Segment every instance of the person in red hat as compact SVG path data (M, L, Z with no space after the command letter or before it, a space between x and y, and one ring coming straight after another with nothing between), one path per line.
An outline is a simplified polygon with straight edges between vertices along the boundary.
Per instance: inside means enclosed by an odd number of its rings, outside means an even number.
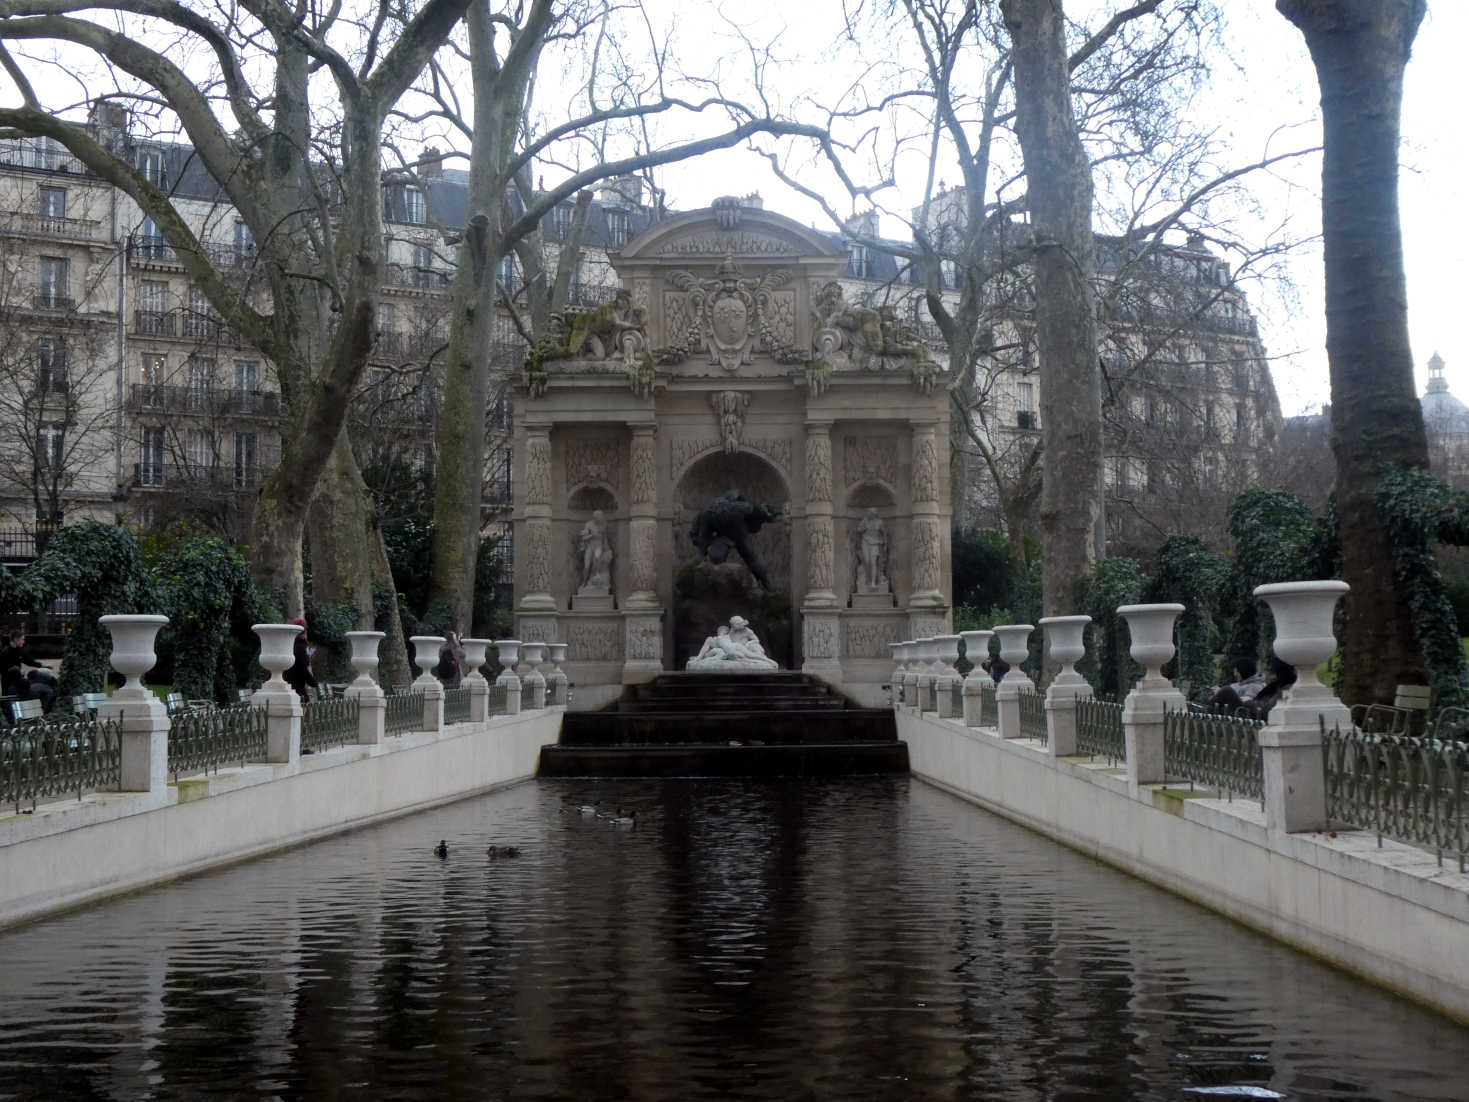
M309 666L311 650L308 645L305 619L295 618L289 621L302 629L295 640L293 650L294 660L292 665L282 675L305 703L310 700L310 691L316 688L317 682Z

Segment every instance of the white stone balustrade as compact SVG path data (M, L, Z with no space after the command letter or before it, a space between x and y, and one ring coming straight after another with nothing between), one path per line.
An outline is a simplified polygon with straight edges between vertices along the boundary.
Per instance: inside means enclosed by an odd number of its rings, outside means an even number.
M154 646L158 632L169 620L162 615L111 615L99 617L99 622L108 630L112 640L111 665L125 677L125 683L98 707L98 719L115 721L119 731L121 764L119 790L125 792L146 792L161 795L167 787L167 742L170 722L164 702L141 682L141 677L157 663Z
M352 648L351 663L357 676L345 691L344 696L357 700L359 709L358 744L374 746L381 744L385 735L386 698L374 675L379 665L379 647L386 633L375 631L352 631L345 634Z
M1145 668L1145 675L1126 697L1122 715L1129 787L1135 795L1141 785L1164 783L1164 713L1187 707L1184 697L1161 672L1161 667L1174 656L1173 630L1176 619L1185 610L1182 604L1160 603L1120 606L1116 611L1127 620L1131 639L1130 656Z
M414 662L421 672L411 685L413 691L423 695L423 731L440 732L444 729L444 689L442 683L430 672L439 660L439 655L446 641L444 636L413 636L409 638L414 648Z
M1022 692L1033 693L1036 687L1021 666L1029 655L1029 637L1035 625L1019 624L1015 625L998 625L994 629L1000 640L1000 657L1009 667L999 681L996 692L999 734L1002 738L1013 739L1022 737L1018 698Z
M937 645L934 637L924 637L917 640L916 656L918 660L916 683L916 708L919 712L934 711L936 707L933 692Z
M569 698L569 678L561 667L566 658L568 644L564 642L553 642L546 644L547 659L551 664L551 670L546 676L548 702L555 706L566 706Z
M989 657L990 642L995 633L990 630L972 630L959 633L965 645L965 657L972 667L965 678L963 688L963 723L969 727L980 727L982 722L982 699L985 689L995 689L995 684L990 674L983 664Z
M1048 656L1062 666L1047 689L1045 704L1048 733L1048 749L1053 756L1062 757L1076 754L1077 739L1076 700L1093 696L1091 687L1073 666L1085 655L1085 629L1092 619L1088 616L1077 615L1044 618L1038 621L1044 633Z
M486 661L488 648L493 645L491 640L474 638L461 638L460 642L464 652L464 665L468 670L461 683L470 693L470 723L482 723L488 720L490 688L488 681L480 671Z
M506 696L506 715L516 715L521 712L522 698L522 687L520 678L516 672L522 642L516 639L502 639L494 642L497 652L497 659L502 668L494 684L504 689Z
M1317 666L1329 659L1336 649L1333 622L1336 603L1350 588L1342 581L1305 581L1261 585L1252 592L1269 605L1276 627L1274 654L1296 668L1297 679L1270 711L1266 725L1257 734L1262 753L1262 773L1267 828L1292 833L1327 829L1325 762L1322 745L1322 727L1351 727L1350 710L1316 677Z
M960 636L956 634L935 637L936 658L938 667L935 678L936 711L939 718L954 718L955 691L961 684L961 679L954 665L959 655Z
M903 642L902 649L904 667L901 681L903 706L917 712L919 703L917 686L919 665L918 656L920 645L917 639Z
M529 642L521 644L521 654L529 669L522 679L522 698L523 706L532 710L541 709L546 706L546 680L539 668L545 659L546 644L542 642Z
M301 722L303 714L301 699L283 677L283 672L292 665L294 640L305 629L295 624L262 623L251 626L261 643L259 663L271 675L251 697L252 705L266 709L267 720L267 762L299 765Z

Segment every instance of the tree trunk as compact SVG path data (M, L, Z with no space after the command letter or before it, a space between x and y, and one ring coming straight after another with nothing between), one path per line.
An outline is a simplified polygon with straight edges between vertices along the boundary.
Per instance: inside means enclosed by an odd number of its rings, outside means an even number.
M1425 12L1425 0L1278 0L1277 9L1304 34L1317 73L1323 112L1323 221L1327 342L1332 394L1331 440L1335 461L1343 577L1353 587L1345 602L1343 698L1348 704L1392 701L1397 683L1426 683L1424 663L1416 645L1410 609L1394 582L1390 543L1373 501L1383 464L1427 468L1427 440L1415 388L1409 336L1397 188L1402 81L1410 47Z
M1095 270L1090 163L1081 142L1072 113L1063 11L1060 0L1002 0L1001 11L1013 43L1017 129L1023 154L1034 241L1035 311L1040 370L1040 410L1043 445L1040 523L1043 546L1045 615L1072 613L1078 584L1095 563L1096 530L1101 521L1100 485L1103 451L1100 384L1092 282Z

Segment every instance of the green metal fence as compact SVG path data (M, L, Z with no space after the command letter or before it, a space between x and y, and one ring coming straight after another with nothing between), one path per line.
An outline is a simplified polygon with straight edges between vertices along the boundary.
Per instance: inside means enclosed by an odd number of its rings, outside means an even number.
M189 710L172 715L168 739L168 772L177 780L181 775L217 770L223 765L265 762L267 751L267 710L243 703L227 707Z
M1048 741L1047 719L1044 704L1044 696L1037 692L1021 692L1018 697L1020 729L1023 737L1040 741L1044 746Z
M1255 719L1179 710L1164 713L1164 774L1169 781L1184 780L1215 789L1231 800L1237 795L1263 800L1263 760L1257 734L1263 723Z
M497 684L493 680L490 684L488 711L490 716L507 714L507 702L508 692L506 686Z
M80 799L86 792L118 787L121 780L121 754L117 723L74 716L52 721L23 724L0 733L0 806L12 806L17 814L26 802L33 811L39 801L67 798L73 795Z
M1076 703L1077 741L1078 752L1087 754L1093 757L1103 757L1114 763L1126 761L1126 755L1122 721L1122 704L1088 698L1079 698Z
M993 682L981 685L980 727L996 727L998 723L997 690Z
M301 750L315 753L326 749L356 742L358 737L360 704L356 697L338 697L308 702L305 706L301 726Z
M446 689L444 697L444 725L469 722L470 718L470 690L466 687Z
M386 700L385 721L385 732L389 735L398 735L410 731L421 730L423 726L423 698L421 694L410 691L406 686L393 690Z
M1445 852L1457 858L1460 872L1464 872L1469 849L1469 741L1381 734L1352 729L1345 732L1335 727L1323 733L1328 813L1331 819L1376 833L1379 843L1385 837L1434 850L1441 864Z

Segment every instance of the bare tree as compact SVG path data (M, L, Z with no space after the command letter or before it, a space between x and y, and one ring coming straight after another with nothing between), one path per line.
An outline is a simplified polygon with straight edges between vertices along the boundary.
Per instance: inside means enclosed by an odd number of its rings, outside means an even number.
M1324 137L1322 209L1324 240L1327 347L1332 393L1331 442L1336 461L1343 577L1353 587L1346 601L1341 694L1348 703L1391 702L1398 683L1426 683L1425 667L1415 641L1410 607L1386 564L1392 562L1390 539L1373 500L1384 464L1427 468L1428 450L1422 413L1415 391L1409 334L1397 186L1403 76L1412 44L1426 11L1426 0L1277 0L1278 10L1303 33L1320 84Z
M389 41L394 4L381 0L359 22L339 5L322 7L258 0L207 14L164 0L22 0L0 6L0 58L22 104L0 110L0 135L48 135L89 168L128 195L157 228L222 319L276 364L288 413L281 465L266 481L256 507L249 550L257 582L282 596L288 613L302 609L301 542L318 488L325 488L314 517L317 598L352 597L370 618L372 578L386 575L386 561L362 481L343 432L348 398L373 346L378 285L383 273L380 138L386 115L462 17L469 0L427 0ZM181 128L205 170L221 187L252 236L268 304L261 304L223 276L189 211L126 145L68 117L68 105L40 99L38 86L54 97L62 82L32 83L31 71L55 78L60 66L21 53L37 41L65 49L68 68L87 50L112 88L108 98L126 103L136 115Z

